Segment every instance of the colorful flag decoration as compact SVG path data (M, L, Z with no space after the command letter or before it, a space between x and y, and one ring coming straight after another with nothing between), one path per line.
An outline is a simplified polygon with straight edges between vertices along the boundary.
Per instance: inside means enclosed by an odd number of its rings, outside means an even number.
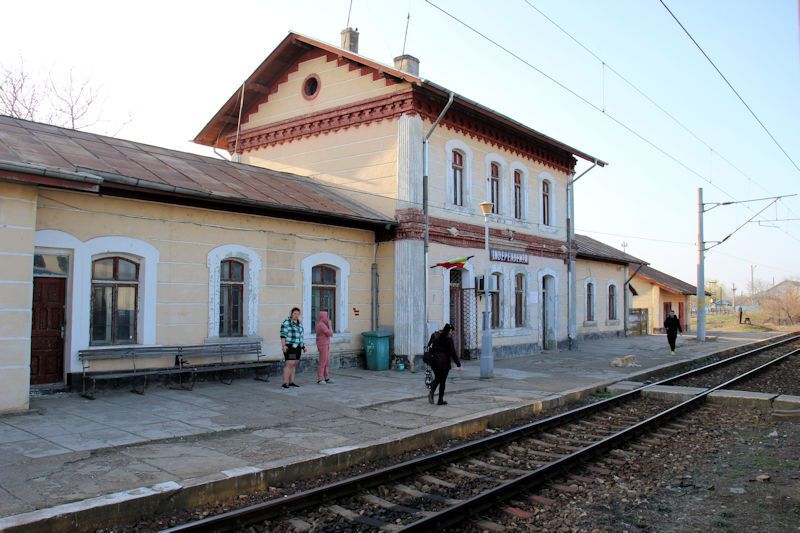
M448 269L456 267L459 268L463 268L466 262L474 256L472 254L471 256L463 257L439 263L438 263L429 268L442 267Z

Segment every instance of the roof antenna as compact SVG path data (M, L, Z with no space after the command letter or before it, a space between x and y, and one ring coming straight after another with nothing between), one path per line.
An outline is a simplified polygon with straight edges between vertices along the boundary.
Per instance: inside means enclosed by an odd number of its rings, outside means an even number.
M350 0L349 8L348 11L347 22L345 27L348 28L350 27L350 17L352 8L353 0Z
M410 11L407 16L407 21L404 38L404 42L403 46L402 53L401 55L405 55L406 46L407 36L410 20Z

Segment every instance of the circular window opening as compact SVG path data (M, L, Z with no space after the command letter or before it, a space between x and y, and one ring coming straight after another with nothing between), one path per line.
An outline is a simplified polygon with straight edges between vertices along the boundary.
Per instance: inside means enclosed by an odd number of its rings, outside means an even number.
M320 84L319 78L316 74L312 74L304 80L302 91L305 98L310 100L316 97L319 92Z

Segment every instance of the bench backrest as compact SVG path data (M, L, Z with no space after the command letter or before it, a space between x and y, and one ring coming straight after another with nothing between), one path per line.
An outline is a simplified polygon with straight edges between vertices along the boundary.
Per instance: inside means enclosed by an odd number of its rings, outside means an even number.
M172 356L193 357L231 356L238 355L260 355L261 343L257 342L233 343L219 343L196 345L157 346L144 346L113 348L105 348L79 351L78 356L81 361L98 360L148 358Z

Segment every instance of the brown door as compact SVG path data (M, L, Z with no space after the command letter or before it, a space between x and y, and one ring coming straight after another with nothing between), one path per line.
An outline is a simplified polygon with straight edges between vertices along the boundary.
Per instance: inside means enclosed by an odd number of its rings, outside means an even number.
M63 380L64 342L63 335L66 279L62 278L34 277L31 342L31 384L47 384L59 382Z
M453 338L456 352L459 356L463 356L463 322L462 318L463 312L462 307L463 303L462 278L462 270L454 268L450 270L450 286L449 297L450 323L453 327L455 331Z
M682 330L686 331L685 312L684 304L683 302L679 302L678 304L678 308L679 322Z

